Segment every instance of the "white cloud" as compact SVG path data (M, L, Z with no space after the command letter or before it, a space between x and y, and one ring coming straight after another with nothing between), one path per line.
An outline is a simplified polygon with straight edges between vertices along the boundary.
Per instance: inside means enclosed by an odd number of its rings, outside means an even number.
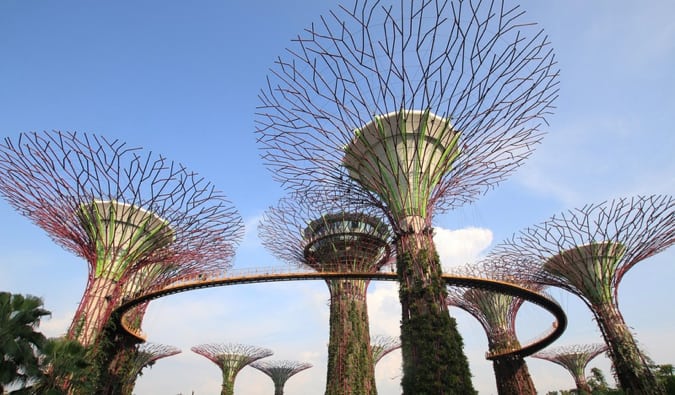
M452 267L462 266L468 263L474 262L485 249L492 243L493 235L491 230L483 228L470 227L456 230L452 230L436 227L435 232L434 239L441 263L445 271Z

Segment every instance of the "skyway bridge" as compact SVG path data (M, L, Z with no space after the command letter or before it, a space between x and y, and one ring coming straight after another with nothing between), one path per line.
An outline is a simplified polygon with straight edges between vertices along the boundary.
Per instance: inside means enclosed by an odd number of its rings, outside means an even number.
M135 306L165 296L197 289L246 284L270 282L339 279L359 279L381 281L398 281L397 274L392 272L363 272L303 271L293 267L274 266L272 267L254 267L192 276L171 283L160 288L150 288L132 298L125 299L112 315L113 323L122 328L125 333L140 342L144 342L146 338L142 332L131 327L124 315ZM482 289L518 297L543 308L553 315L556 320L540 336L517 349L507 350L496 353L487 353L486 358L490 360L512 357L519 358L528 356L548 346L561 336L567 326L567 318L561 306L549 296L509 282L493 279L446 273L442 276L448 286L456 286Z

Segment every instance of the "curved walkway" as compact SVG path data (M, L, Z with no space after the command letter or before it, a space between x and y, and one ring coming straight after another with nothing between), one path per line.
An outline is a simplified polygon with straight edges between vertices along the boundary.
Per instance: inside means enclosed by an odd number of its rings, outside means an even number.
M397 281L397 274L385 272L366 273L356 272L347 273L339 272L293 271L289 268L288 267L253 268L236 271L231 270L224 273L203 274L181 280L157 289L150 288L144 293L122 303L113 313L112 320L130 336L134 337L138 341L143 342L147 339L142 333L131 328L124 318L124 314L137 305L168 295L197 289L241 284L286 281L309 280L320 280L334 278L379 280L384 281ZM484 278L462 276L451 274L442 274L447 286L459 286L489 290L522 298L543 308L552 314L556 318L551 327L536 339L526 344L520 348L493 354L486 354L486 358L490 360L505 358L522 358L541 350L561 336L567 326L567 317L559 304L548 296L514 284L502 281Z

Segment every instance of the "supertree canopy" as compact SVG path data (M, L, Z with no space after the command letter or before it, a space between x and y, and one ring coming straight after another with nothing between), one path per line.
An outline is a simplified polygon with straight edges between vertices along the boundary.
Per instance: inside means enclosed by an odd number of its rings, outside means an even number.
M269 361L265 360L251 363L252 367L262 372L271 378L274 384L275 391L274 395L283 395L286 382L294 375L304 370L311 368L312 364L287 360Z
M522 231L510 239L496 247L495 251L502 255L511 255L514 260L504 260L501 270L525 280L562 288L580 297L590 309L597 321L609 350L619 384L627 393L661 393L656 380L636 342L619 309L617 295L619 283L627 271L639 262L671 246L675 241L675 201L671 196L654 195L617 199L597 204L592 204L554 216L550 220Z
M585 373L585 369L589 362L594 358L607 350L607 344L587 344L585 345L571 345L554 348L542 351L532 355L533 357L550 361L558 364L562 366L571 373L574 378L578 394L591 394L591 389L586 379Z
M472 393L467 362L460 347L462 342L445 303L445 288L440 279L441 270L430 233L432 214L471 201L503 179L525 160L543 135L539 129L557 94L557 74L553 53L543 32L522 19L523 11L499 1L399 1L395 6L387 2L362 0L337 9L310 26L294 40L287 52L278 58L259 97L261 102L256 119L258 139L263 149L263 158L278 180L290 189L323 196L326 190L338 190L354 201L383 208L397 236L398 268L401 287L402 318L403 388L405 393Z
M310 204L296 196L291 196L280 201L278 205L266 211L259 227L259 235L263 245L279 258L293 265L309 267L320 272L342 272L375 273L391 258L391 236L388 225L376 216L376 210L357 209L348 205L341 206L329 199L326 204ZM326 394L376 394L373 357L370 346L369 323L366 296L369 279L338 279L325 279L330 291L329 336Z
M157 360L175 355L181 352L181 350L172 346L154 343L144 343L135 346L133 352L129 354L127 359L122 367L124 370L120 372L121 394L126 395L131 395L137 379L144 368L152 366Z
M488 356L522 348L516 332L516 321L517 315L525 300L516 296L504 294L486 289L467 289L463 287L449 287L448 292L448 304L459 308L467 312L479 321L486 333L489 347ZM524 358L520 356L493 357L493 368L495 375L497 390L500 395L536 395L537 391ZM463 274L478 277L487 275L493 278L498 278L490 270L492 260L497 258L492 258L461 269ZM543 285L530 283L524 284L516 282L515 283L535 291L543 290ZM499 279L514 283L513 279Z
M200 344L191 348L192 351L209 359L221 369L223 381L221 395L233 395L236 376L246 366L260 359L271 356L273 353L271 350L254 346L233 343L217 344Z
M68 334L87 346L94 342L114 309L122 299L139 290L139 284L146 285L192 271L228 268L242 233L242 222L230 203L208 182L182 165L150 153L146 154L119 141L88 134L55 131L39 133L24 133L14 140L7 138L0 144L0 191L14 208L45 230L52 239L67 249L86 259L89 264L88 284Z
M401 347L400 337L389 336L385 335L376 335L371 337L371 348L372 350L374 363L377 364L383 357L397 349Z

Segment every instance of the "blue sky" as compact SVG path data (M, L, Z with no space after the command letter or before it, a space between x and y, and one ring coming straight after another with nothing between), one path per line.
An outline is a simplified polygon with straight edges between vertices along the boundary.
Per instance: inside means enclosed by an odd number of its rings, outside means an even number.
M284 195L259 160L253 125L257 94L274 59L287 47L290 39L338 2L292 1L203 1L196 3L141 0L111 3L75 1L47 2L5 0L0 3L0 136L14 138L21 132L56 129L86 132L120 139L180 162L207 178L228 196L247 224L247 234L234 259L234 267L283 265L263 250L256 237L256 225L263 211ZM665 0L637 3L621 0L539 2L528 0L521 3L529 19L538 22L550 36L561 70L560 98L542 144L515 174L476 203L436 217L442 258L446 266L466 263L516 231L542 221L560 211L588 203L637 194L675 193L675 138L672 132L675 114L675 21L675 3ZM211 362L189 351L190 346L208 342L238 342L272 348L275 359L302 360L316 365L288 381L287 394L323 393L328 325L327 287L321 282L291 282L240 286L196 291L167 297L150 304L144 327L150 341L181 347L183 353L160 361L137 381L136 394L217 394L220 389L220 372ZM43 231L13 211L3 199L0 204L0 289L42 296L53 315L41 328L53 337L65 332L86 284L86 262L55 245ZM634 267L619 287L620 308L644 349L656 363L675 363L675 346L670 335L675 328L672 312L675 251L671 249ZM479 324L460 310L452 309L464 337L476 388L483 394L496 393L491 364L483 358L488 345ZM397 334L400 311L395 284L372 283L369 295L372 333ZM549 290L569 312L569 327L556 345L599 342L601 337L590 315L575 296L556 290ZM539 392L573 387L573 378L559 366L529 357L529 368ZM375 370L380 394L399 394L400 354L395 352L383 359ZM248 367L238 375L235 392L258 395L272 393L271 379ZM525 306L518 321L523 342L543 332L552 319L534 307ZM603 355L592 362L610 376L608 360Z

